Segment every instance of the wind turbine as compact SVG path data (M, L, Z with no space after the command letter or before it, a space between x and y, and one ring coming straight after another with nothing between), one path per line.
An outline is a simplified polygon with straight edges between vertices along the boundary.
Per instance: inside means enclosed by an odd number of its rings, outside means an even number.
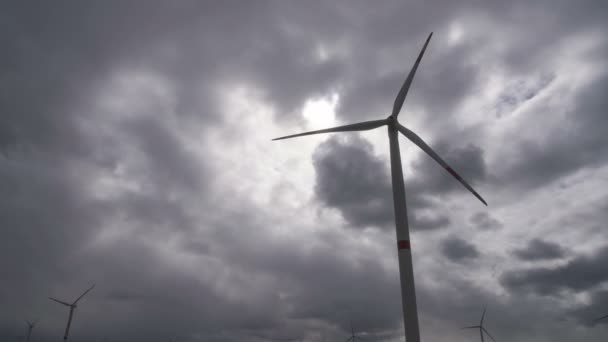
M355 335L353 326L351 320L350 324L351 330L351 337L346 340L345 342L351 342L349 341L356 342L356 339L360 340L364 340L360 337Z
M31 334L32 331L38 321L38 320L31 322L28 320L26 320L26 322L28 326L28 331L26 339L26 342L29 342Z
M385 119L369 121L291 135L273 139L277 140L309 135L325 133L371 130L385 125L388 126L388 133L390 145L391 172L398 253L403 313L405 332L407 342L419 342L420 338L412 261L407 214L405 192L398 140L398 131L425 152L463 185L467 189L482 202L487 205L486 201L457 173L434 151L416 134L399 123L398 116L407 94L419 64L433 33L431 32L426 41L395 100L391 115Z
M486 312L486 308L485 307L479 324L480 325L474 326L463 327L462 329L479 329L481 340L481 342L484 342L484 337L483 333L485 333L495 342L497 342L496 341L483 326L484 317Z
M52 297L48 298L56 302L69 307L70 308L68 320L63 339L64 342L67 341L68 337L69 330L71 323L74 311L76 309L78 301L82 299L85 295L95 287L95 285L93 285L83 293L72 303L71 304L64 301L59 300Z

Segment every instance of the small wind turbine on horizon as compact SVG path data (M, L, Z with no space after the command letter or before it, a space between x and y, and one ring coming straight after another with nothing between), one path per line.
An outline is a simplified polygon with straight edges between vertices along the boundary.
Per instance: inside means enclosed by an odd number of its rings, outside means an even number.
M350 337L344 342L351 342L349 341L356 342L356 339L360 340L364 340L359 336L355 335L354 329L351 320L350 324L351 330L351 337Z
M70 327L73 316L74 310L76 309L78 301L82 299L85 295L95 287L95 285L93 285L83 293L73 302L71 304L64 301L59 300L52 297L48 298L58 303L66 306L70 308L69 315L64 335L63 340L64 342L67 341Z
M29 342L32 331L36 324L37 324L38 320L31 322L28 320L26 320L26 322L28 326L28 331L26 339L26 342Z
M480 334L481 342L484 342L484 337L483 333L487 334L494 342L496 342L496 341L487 330L483 327L483 323L486 311L486 308L484 308L479 325L475 326L470 326L461 328L464 329L477 329L478 327Z
M358 131L365 131L387 125L390 147L391 172L398 254L400 276L403 316L406 338L407 342L420 342L420 338L414 279L407 214L405 192L403 176L398 139L399 132L411 141L438 163L450 174L454 177L468 190L483 203L487 205L486 201L430 147L416 134L399 123L397 119L419 64L432 36L432 31L426 41L398 94L394 102L393 109L391 115L385 119L362 122L331 128L313 131L281 137L272 140L277 140L324 133Z

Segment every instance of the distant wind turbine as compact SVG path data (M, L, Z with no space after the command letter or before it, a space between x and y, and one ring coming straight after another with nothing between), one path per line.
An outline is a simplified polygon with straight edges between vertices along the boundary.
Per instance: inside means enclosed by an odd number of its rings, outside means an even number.
M36 324L37 324L38 320L31 322L28 320L26 320L26 322L28 326L28 331L26 339L26 342L29 342L32 331Z
M85 295L95 287L95 285L93 285L83 293L72 303L71 304L64 301L59 300L52 297L48 298L56 302L69 307L70 308L69 315L64 335L63 340L64 342L67 341L70 327L73 316L74 310L76 309L78 301L82 299Z
M487 330L483 327L483 323L486 311L486 309L485 307L482 315L481 318L479 325L475 326L471 326L461 328L463 329L479 329L480 336L481 340L481 342L484 342L484 337L483 333L487 334L494 342L496 342L496 341Z
M344 342L351 342L349 341L356 342L356 339L360 340L364 340L360 337L355 335L354 329L351 320L350 324L351 330L351 337L350 337Z
M420 148L439 164L484 204L487 205L486 201L430 147L416 134L399 123L397 119L419 64L433 33L431 32L426 41L395 100L391 115L385 119L369 121L281 137L272 140L277 140L309 135L325 133L371 130L385 125L388 126L388 131L390 147L391 171L398 253L404 325L407 342L420 342L418 318L415 291L415 287L407 215L405 192L398 140L398 131Z

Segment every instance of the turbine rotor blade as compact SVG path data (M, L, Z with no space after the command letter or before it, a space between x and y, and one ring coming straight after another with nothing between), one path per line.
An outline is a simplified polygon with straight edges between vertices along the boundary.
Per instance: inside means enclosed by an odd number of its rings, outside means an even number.
M438 154L433 150L416 134L412 131L397 123L397 127L400 132L411 141L419 147L438 163L449 173L455 178L468 190L476 197L485 205L487 206L487 202L457 173L444 161L440 158Z
M483 326L483 322L485 315L486 311L486 307L485 306L481 317L480 324L480 326Z
M492 336L486 329L482 327L481 329L495 342L497 341L492 337Z
M54 301L69 307L72 305L68 303L54 298L52 297L50 297L48 298Z
M349 341L353 340L353 342L354 342L354 341L353 337L348 338L345 342L349 342Z
M95 284L93 284L93 285L77 298L73 303L73 305L77 304L77 302L81 299L90 291L95 287Z
M398 116L410 87L419 64L434 32L431 32L428 37L425 43L416 60L414 65L410 71L395 100L392 114L395 118Z
M465 327L460 328L462 329L476 329L481 327L479 326L469 326Z
M608 315L607 315L594 319L594 321L592 322L596 323L604 319L608 318Z
M325 129L312 131L291 135L281 137L272 139L273 141L309 135L337 132L358 131L370 130L387 124L387 119L377 120L363 122L341 126Z

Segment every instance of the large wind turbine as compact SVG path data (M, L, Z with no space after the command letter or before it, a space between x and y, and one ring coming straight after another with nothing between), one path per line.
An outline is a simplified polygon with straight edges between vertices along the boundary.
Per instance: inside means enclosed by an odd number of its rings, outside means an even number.
M70 327L73 316L74 310L76 309L78 301L82 299L85 295L95 287L95 285L93 285L83 293L72 303L71 304L64 301L59 300L52 297L48 298L56 302L69 307L70 308L69 315L64 335L63 340L64 342L67 341Z
M28 320L26 320L26 322L28 326L28 331L26 339L26 342L29 342L31 334L31 333L37 322L37 320L31 322Z
M388 133L390 145L391 170L398 253L403 313L405 332L407 342L420 342L420 337L416 302L415 289L406 205L405 192L398 140L398 132L400 132L437 162L449 173L458 180L461 184L486 205L485 201L477 192L416 134L399 123L398 116L407 94L419 64L433 33L431 32L398 94L395 100L391 115L385 119L362 122L348 125L296 134L273 139L277 140L322 133L357 131L371 130L385 125L388 126Z
M475 326L470 326L461 328L464 329L479 329L480 336L481 340L481 342L484 342L484 337L483 333L487 334L494 342L496 342L496 341L483 326L483 323L486 311L486 308L484 308L479 325Z

